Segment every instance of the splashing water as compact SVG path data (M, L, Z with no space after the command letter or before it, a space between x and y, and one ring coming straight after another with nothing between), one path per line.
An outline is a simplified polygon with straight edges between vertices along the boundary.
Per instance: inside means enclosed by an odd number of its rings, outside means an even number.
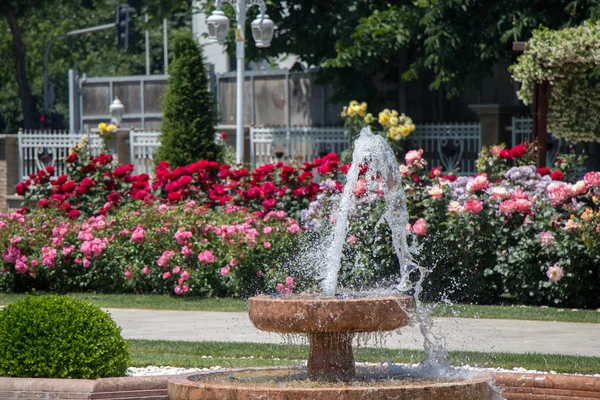
M338 285L338 276L341 265L342 254L348 231L349 215L357 205L357 199L353 192L359 179L360 168L369 167L365 173L365 180L369 190L382 190L385 203L385 211L377 223L375 234L382 223L386 222L391 232L392 242L400 267L400 278L396 288L403 293L414 288L415 292L420 292L420 286L428 270L417 265L412 255L418 251L415 247L409 247L407 243L407 232L406 227L409 221L406 205L406 197L402 187L399 166L392 150L382 136L373 134L368 126L361 131L355 143L351 167L348 172L346 182L339 207L336 214L337 220L333 230L326 240L330 243L322 273L321 287L325 294L331 296L335 296ZM419 272L419 278L415 285L411 283L410 274L415 271Z

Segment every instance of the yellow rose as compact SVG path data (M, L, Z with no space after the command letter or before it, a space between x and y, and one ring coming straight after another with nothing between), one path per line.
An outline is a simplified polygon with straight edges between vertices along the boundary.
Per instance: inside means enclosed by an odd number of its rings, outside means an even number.
M350 107L348 109L348 115L351 117L355 117L357 114L357 106L355 105L350 105Z
M391 113L392 117L398 117L398 112L396 110L392 110Z
M106 128L107 132L112 132L117 130L117 127L115 125L111 124L109 124Z
M409 126L410 132L413 132L416 128L415 124L411 123Z
M81 141L83 143L87 142L87 140L88 140L86 136L82 136Z
M69 152L68 154L71 155L75 153L75 151L72 147L71 149L70 147Z
M366 114L367 108L367 104L366 102L362 102L358 107L357 105L357 111L359 115L359 116L364 117Z
M370 113L368 113L364 118L364 122L367 124L371 124L373 122L374 118L372 114Z
M79 150L82 146L79 142L76 146L76 149Z
M387 125L389 121L390 117L389 113L384 112L387 110L383 110L385 111L379 113L378 118L379 123L383 126L387 126ZM389 111L388 109L387 111Z
M355 100L354 100L350 102L349 105L351 107L359 105L357 104L359 103Z
M393 116L392 116L389 121L390 125L394 127L398 125L398 121L399 122L397 117Z
M106 123L102 122L103 123L99 123L98 128L98 129L102 131L106 129L107 126Z

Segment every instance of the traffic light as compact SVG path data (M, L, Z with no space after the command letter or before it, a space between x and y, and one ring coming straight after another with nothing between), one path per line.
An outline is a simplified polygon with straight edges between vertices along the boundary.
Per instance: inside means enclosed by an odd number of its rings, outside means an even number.
M132 29L133 20L132 19L135 9L126 4L122 4L117 6L116 15L116 21L117 35L116 40L117 48L122 48L126 50L128 49L129 39L129 34Z

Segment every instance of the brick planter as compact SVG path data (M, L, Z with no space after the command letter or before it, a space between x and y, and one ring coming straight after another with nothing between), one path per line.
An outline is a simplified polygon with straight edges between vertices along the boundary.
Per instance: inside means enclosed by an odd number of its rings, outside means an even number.
M496 383L503 392L503 396L508 400L532 400L536 399L553 400L595 400L600 399L600 378L581 376L545 374L529 374L499 373L495 375Z
M172 376L157 376L153 377L133 377L107 378L95 380L24 378L12 378L0 377L0 399L87 399L140 400L168 400L167 390L168 382ZM508 400L600 400L600 378L581 376L537 374L499 373L495 375L496 383L503 392L503 397Z
M0 399L110 399L117 400L121 399L134 400L168 400L167 391L167 383L170 376L149 376L145 377L129 377L107 378L94 380L80 379L54 379L32 378L16 378L0 377Z

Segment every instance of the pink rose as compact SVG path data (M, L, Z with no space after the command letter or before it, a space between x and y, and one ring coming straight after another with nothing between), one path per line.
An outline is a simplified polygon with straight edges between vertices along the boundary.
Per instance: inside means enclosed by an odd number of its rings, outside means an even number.
M471 213L473 214L477 214L482 211L483 207L483 204L478 200L469 200L465 205L465 209Z
M291 225L287 228L287 231L290 233L295 233L299 232L300 228L298 224L295 223Z
M363 196L366 193L367 189L366 183L364 179L360 178L356 183L352 191L352 192L356 198Z
M557 282L561 280L564 276L564 273L561 267L555 264L551 266L547 270L546 274L550 282Z
M427 233L427 226L426 221L424 218L420 218L413 224L412 228L412 232L413 232L417 235L421 236L425 236Z
M263 233L266 235L268 235L272 232L273 228L269 226L268 226L263 229Z
M213 253L211 251L207 250L205 250L198 255L198 258L199 262L209 264L215 261L215 257Z
M131 271L127 270L126 272L125 270L124 276L125 280L127 280L131 278L133 274L132 273Z
M222 276L226 276L229 272L230 271L230 267L228 266L224 266L226 267L221 268L220 273Z
M168 271L163 274L163 279L165 279L165 280L170 278L171 277L171 273Z
M177 295L181 295L183 292L180 286L175 286L174 291L175 294Z
M264 248L266 249L270 249L271 247L271 243L267 241L266 240L263 244Z
M472 180L467 183L467 190L472 193L482 190L486 189L488 187L489 183L488 179L486 174L481 174L477 176Z
M413 166L418 163L421 159L422 158L423 150L421 149L419 150L412 150L406 153L405 157L405 161L407 166Z
M548 247L552 246L554 242L555 238L552 233L548 231L544 231L539 234L540 241L543 246Z
M585 184L589 186L590 187L600 187L600 172L592 171L594 172L589 172L585 174L584 179Z
M356 244L358 240L357 236L351 235L347 238L347 243L352 247L354 247Z
M186 280L188 280L190 276L188 272L187 271L183 271L180 276L181 276L181 279L185 281Z
M179 273L181 269L180 266L175 266L177 267L173 268L172 272L174 273L172 274L177 274Z
M143 269L142 271L144 275L148 275L150 273L150 269L148 265L146 265Z

